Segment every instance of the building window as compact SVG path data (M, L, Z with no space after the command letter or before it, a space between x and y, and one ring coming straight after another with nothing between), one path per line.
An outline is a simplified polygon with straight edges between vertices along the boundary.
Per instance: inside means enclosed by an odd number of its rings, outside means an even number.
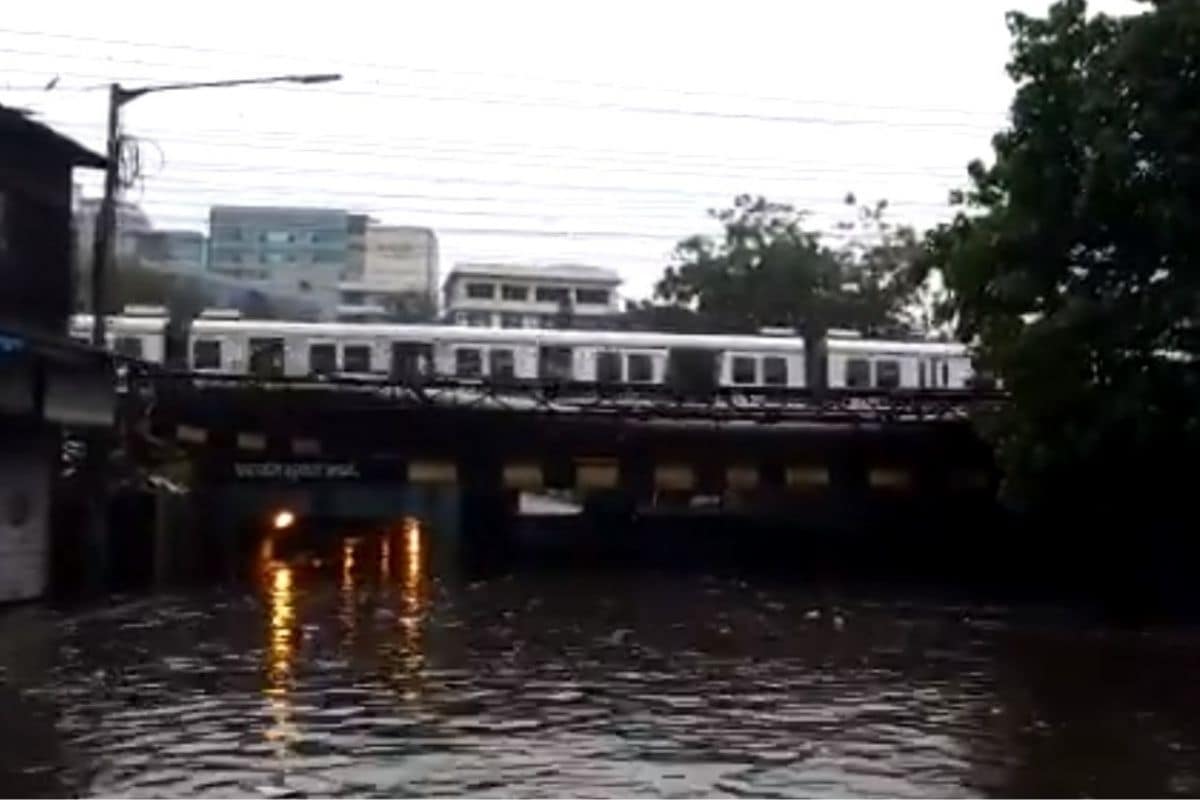
M494 299L495 293L495 285L491 283L470 282L466 284L466 297L473 299Z
M535 293L536 302L564 303L569 302L570 295L568 288L558 287L537 287Z
M455 323L459 325L467 325L468 316L467 312L460 311L455 313L454 318Z
M488 312L468 312L466 316L466 324L471 327L490 327L492 320L492 315Z
M740 385L754 384L757 383L757 359L747 356L735 356L732 361L732 383Z
M653 381L653 365L651 357L647 354L629 354L627 357L627 368L628 382L633 383L647 383Z
M267 252L262 254L262 259L263 263L278 264L282 264L285 260L285 253L271 251L273 252Z
M603 289L577 288L575 294L577 303L583 305L607 305L609 301L609 290Z
M342 372L371 372L371 346L366 344L349 344L342 348Z
M846 360L845 369L845 386L848 388L869 388L870 384L870 363L867 359L854 358Z
M293 234L286 231L267 231L260 235L260 241L272 244L281 244L293 242L295 238Z
M769 356L763 358L763 383L770 386L785 386L788 382L788 366L785 358L778 356Z
M328 343L311 344L309 348L309 370L312 375L327 375L336 372L336 348L334 344Z
M501 328L523 328L523 318L521 314L503 313L501 316Z
M473 348L457 348L455 352L455 374L460 377L475 378L480 377L482 373L482 362L480 350Z
M612 351L602 351L597 353L596 368L596 379L598 383L620 383L622 379L620 354Z
M515 285L502 285L501 290L501 296L504 301L526 301L528 298L528 287Z
M896 388L900 386L900 365L898 361L894 360L882 360L875 363L876 385L877 388L890 389Z
M197 369L219 369L221 365L221 342L214 340L196 340L193 344L193 366Z
M141 358L143 354L143 343L140 337L132 336L117 336L114 342L114 352L121 355L136 358Z
M492 349L489 353L489 373L492 378L511 379L515 377L515 359L513 350L509 349Z

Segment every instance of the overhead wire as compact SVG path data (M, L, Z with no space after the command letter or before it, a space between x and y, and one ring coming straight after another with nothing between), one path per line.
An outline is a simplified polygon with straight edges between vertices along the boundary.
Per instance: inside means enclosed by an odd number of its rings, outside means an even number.
M953 114L996 117L994 112L982 109L971 109L859 104L833 100L727 92L676 87L666 87L618 82L588 80L554 75L537 75L507 72L452 69L441 67L421 67L365 61L337 59L336 65L342 67L359 67L372 70L438 75L531 81L549 84L623 91L638 91L717 99L819 105L835 107L937 114ZM133 47L167 51L189 52L208 55L235 55L257 60L265 58L294 62L301 60L328 65L328 60L307 55L286 54L256 49L252 51L177 43L150 42L54 32L25 30L0 27L0 34L74 42L87 42L124 48ZM177 67L181 65L159 62L143 62L148 65Z

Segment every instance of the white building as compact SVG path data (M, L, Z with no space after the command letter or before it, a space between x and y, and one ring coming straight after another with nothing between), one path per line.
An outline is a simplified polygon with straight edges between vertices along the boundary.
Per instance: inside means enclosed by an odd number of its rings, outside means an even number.
M622 280L615 271L599 267L571 264L544 266L520 264L462 263L456 265L447 277L444 288L446 318L450 323L478 327L534 328L566 327L587 328L602 327L620 308L617 290Z
M432 314L437 305L438 267L438 245L436 236L431 229L418 227L376 225L363 215L351 215L349 231L349 258L339 285L342 316L353 316L358 312L369 315L376 313L386 316L398 314L414 314L423 309Z

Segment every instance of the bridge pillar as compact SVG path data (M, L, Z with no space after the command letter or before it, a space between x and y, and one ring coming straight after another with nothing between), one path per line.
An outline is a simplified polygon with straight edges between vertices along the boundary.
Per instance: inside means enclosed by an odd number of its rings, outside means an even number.
M502 463L492 454L481 454L475 458L461 463L459 471L459 508L458 523L462 553L469 560L477 562L502 560L510 550L513 537L513 527L519 506L519 490L506 488Z

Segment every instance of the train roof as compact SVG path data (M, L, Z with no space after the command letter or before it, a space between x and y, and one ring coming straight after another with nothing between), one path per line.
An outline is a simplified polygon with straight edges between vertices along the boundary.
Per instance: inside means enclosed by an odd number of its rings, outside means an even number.
M164 331L168 323L168 319L164 316L108 315L106 325L109 331L131 333L158 333ZM71 316L70 325L70 331L75 332L90 331L93 324L93 314L76 314Z
M968 355L968 349L966 345L956 342L931 342L870 339L858 339L829 338L825 341L828 352L849 353L887 353L901 355L916 355L920 354L950 357L962 357Z
M249 320L228 320L198 319L193 324L193 332L213 334L250 334L350 338L387 338L412 341L433 340L469 343L495 343L536 344L546 342L564 345L659 349L694 346L735 350L742 349L760 351L794 351L804 349L804 340L799 337L699 334L582 330L503 328L484 328L442 325L409 325L382 323L321 323Z

